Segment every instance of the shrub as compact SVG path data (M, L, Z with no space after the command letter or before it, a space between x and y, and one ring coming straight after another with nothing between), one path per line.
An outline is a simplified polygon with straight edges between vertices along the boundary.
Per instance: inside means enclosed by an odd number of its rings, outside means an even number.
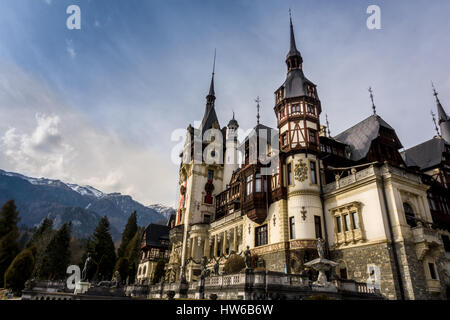
M5 288L11 289L15 295L20 295L25 286L25 282L31 277L34 267L35 260L34 255L32 249L25 249L17 255L8 268L5 274L4 280Z
M235 254L231 256L230 256L228 260L226 262L224 268L225 273L227 274L231 274L240 272L241 270L245 268L245 259L240 256Z

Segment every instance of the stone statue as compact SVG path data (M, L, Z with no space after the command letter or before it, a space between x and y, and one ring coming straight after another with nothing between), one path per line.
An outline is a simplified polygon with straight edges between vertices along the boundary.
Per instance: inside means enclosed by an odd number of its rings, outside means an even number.
M246 268L250 268L251 266L251 253L249 247L250 246L247 246L247 250L244 252L245 258L245 262Z
M219 275L219 262L217 259L216 262L214 265L214 273L216 276Z
M201 263L202 267L201 278L204 279L207 275L207 257L205 256L202 257L202 261Z
M324 259L324 250L323 246L325 241L320 238L318 238L317 241L317 251L320 259Z
M121 284L121 278L120 273L121 272L117 271L114 273L113 280L115 284L115 287L118 288Z
M88 277L89 270L91 266L92 262L91 253L88 253L87 258L85 262L84 267L82 271L82 274L81 281L84 282L88 281L87 277Z

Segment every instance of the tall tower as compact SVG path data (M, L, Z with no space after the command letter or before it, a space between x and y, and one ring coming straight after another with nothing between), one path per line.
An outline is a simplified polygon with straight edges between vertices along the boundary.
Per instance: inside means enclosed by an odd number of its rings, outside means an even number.
M223 189L225 190L227 186L230 182L232 175L235 170L239 168L238 155L238 140L237 131L239 127L238 123L235 119L234 111L233 114L233 118L229 121L228 126L226 141L225 145L226 145L224 161L224 168Z
M446 141L446 143L450 144L450 119L446 113L439 100L437 91L435 89L433 85L433 90L436 101L438 113L438 121L440 128L442 138Z
M296 46L292 19L290 16L290 49L286 57L287 73L286 79L282 86L275 91L275 105L274 110L277 117L277 123L280 139L280 156L282 180L286 188L287 210L287 216L290 225L296 226L289 233L289 239L312 240L318 238L323 238L324 231L322 223L322 206L320 198L319 173L319 160L317 156L319 152L319 140L321 104L316 91L316 85L307 79L303 72L303 59Z

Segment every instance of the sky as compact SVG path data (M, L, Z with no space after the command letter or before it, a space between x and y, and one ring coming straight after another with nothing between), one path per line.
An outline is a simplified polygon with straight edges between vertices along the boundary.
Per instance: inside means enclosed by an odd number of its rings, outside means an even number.
M221 126L226 126L234 111L241 128L245 130L256 125L256 96L261 98L261 122L272 127L277 126L274 111L274 92L284 81L286 74L285 58L289 48L289 8L291 8L297 46L304 59L303 69L306 77L316 84L322 107L321 122L328 115L331 134L336 135L372 114L368 88L372 86L377 113L395 129L404 147L408 148L431 138L435 133L430 111L437 112L430 84L433 80L445 110L450 113L450 18L450 1L300 0L295 1L241 0L214 1L192 0L2 0L0 14L0 168L35 177L45 177L95 187L103 191L127 194L146 205L157 203L175 206L179 164L172 160L178 141L172 141L176 134L202 119L211 76L214 50L217 50L215 77L216 109ZM381 30L369 30L366 25L368 5L377 4L381 10ZM69 5L78 5L81 10L81 30L69 30L66 25Z

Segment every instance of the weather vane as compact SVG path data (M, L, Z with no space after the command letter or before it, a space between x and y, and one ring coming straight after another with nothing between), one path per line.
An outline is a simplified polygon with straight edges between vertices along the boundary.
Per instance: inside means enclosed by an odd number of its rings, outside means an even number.
M327 114L325 114L326 118L326 125L327 129L328 137L331 137L330 131L328 118Z
M257 123L259 126L260 114L260 106L259 104L261 101L259 96L257 96L257 99L256 97L255 101L257 104Z
M374 103L373 94L372 88L370 86L368 90L370 92L370 96L372 103L372 107L374 115L376 115L376 107Z

